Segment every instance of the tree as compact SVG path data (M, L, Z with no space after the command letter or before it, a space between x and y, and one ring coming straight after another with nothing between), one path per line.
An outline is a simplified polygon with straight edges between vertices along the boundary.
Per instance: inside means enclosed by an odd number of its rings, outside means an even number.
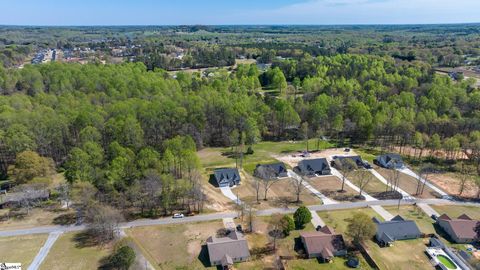
M305 206L301 206L295 211L294 216L293 216L296 228L302 228L308 223L311 221L312 217L310 210L306 207Z
M87 209L86 216L87 228L87 232L89 236L93 238L97 243L101 244L105 244L111 241L117 237L119 233L119 225L124 219L120 212L109 206L102 205L97 203L92 203Z
M459 178L460 182L459 189L459 196L461 196L463 194L466 184L471 178L472 173L470 169L465 164L465 162L462 162L460 170L460 174L461 173Z
M367 186L374 176L367 170L361 170L359 171L358 182L357 182L359 189L359 196L361 197L364 190L366 186Z
M275 214L271 216L268 226L269 234L269 235L273 240L273 250L276 250L276 241L277 239L285 236L284 231L284 230L288 225L284 222L286 222L281 214Z
M288 215L284 215L282 218L282 228L284 235L289 235L291 231L295 229L295 225L294 221L292 217Z
M355 213L352 217L347 220L348 224L347 229L347 235L352 238L354 244L361 244L364 240L369 239L374 235L376 231L376 227L374 223L368 215L364 213Z
M293 176L290 180L292 186L294 190L294 192L296 196L296 203L299 203L300 201L300 196L305 187L304 186L304 181L306 181L304 177L301 176L297 177Z
M106 268L112 269L127 270L131 267L135 260L136 254L135 256L135 251L130 246L126 245L121 246L115 250L115 253L111 255L108 261Z
M334 163L336 168L342 173L342 185L341 192L342 192L346 191L344 190L345 182L349 175L357 169L357 165L356 164L352 159L348 158L343 158L345 159L335 159Z
M254 177L260 179L260 182L263 188L264 195L264 199L266 202L268 192L272 185L277 182L277 181L274 169L269 166L257 166L254 171Z
M305 140L306 146L306 150L308 153L309 149L309 127L308 122L304 122L303 124L302 122L301 128L303 139Z
M256 200L257 204L260 203L259 198L260 189L262 185L262 179L254 176L253 178L252 186L255 190L256 196Z
M25 151L18 154L16 158L15 164L12 170L11 176L17 184L21 184L26 183L32 180L37 177L47 177L51 176L55 172L55 168L53 160L45 157L41 157L38 153L31 151Z

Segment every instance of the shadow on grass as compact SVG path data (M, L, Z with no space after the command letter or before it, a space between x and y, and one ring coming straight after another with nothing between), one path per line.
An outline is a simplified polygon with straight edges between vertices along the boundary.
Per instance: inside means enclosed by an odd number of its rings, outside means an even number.
M86 230L79 232L74 236L73 240L75 241L76 245L77 248L81 248L98 246L101 244L95 236L90 230Z
M209 180L209 184L210 184L215 187L218 188L219 186L215 178L214 174L210 174Z
M53 224L60 225L71 225L76 223L77 219L77 217L75 213L67 213L58 216L53 219Z
M207 245L202 245L201 248L200 252L197 258L202 264L205 268L211 267L211 264L209 258L208 252Z

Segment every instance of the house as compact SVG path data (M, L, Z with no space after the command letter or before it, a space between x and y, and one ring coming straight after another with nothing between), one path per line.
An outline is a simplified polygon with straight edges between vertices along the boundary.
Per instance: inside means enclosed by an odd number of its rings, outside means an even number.
M309 176L322 175L329 175L331 174L331 170L329 165L326 159L324 158L320 158L316 159L307 159L303 160L298 163L298 168L301 174Z
M375 237L379 244L386 246L393 244L393 242L398 240L415 239L421 237L422 234L419 229L415 222L411 220L406 220L398 215L389 221L381 222L377 218L373 218L374 223L377 225L377 229Z
M402 159L400 155L392 153L388 153L388 154L381 155L377 157L374 161L375 164L381 167L391 169L400 169L405 167L405 166Z
M476 226L480 221L471 219L468 215L464 214L460 215L458 218L454 219L450 218L448 215L444 214L438 217L436 222L438 226L442 228L450 237L453 242L458 243L469 243L475 241L477 236L475 230L474 230Z
M238 170L239 169L233 168L222 168L220 169L215 169L214 172L214 177L219 187L226 187L230 186L231 187L239 184L241 180Z
M232 231L228 236L219 238L210 236L207 240L207 246L209 257L210 262L212 266L221 266L225 269L229 269L234 263L246 261L250 258L250 254L247 241L244 237L242 233L236 231Z
M32 190L19 191L10 193L6 191L2 191L0 194L0 208L16 206L21 204L27 201L33 204L43 201L47 200L50 196L50 192L46 189L30 189Z
M342 234L336 234L332 227L325 226L318 231L312 232L305 232L300 234L301 240L308 258L321 258L324 262L328 262L332 260L334 256L344 256L347 254L346 247Z
M270 179L274 179L279 178L288 177L288 173L284 163L278 163L268 164L260 165L260 164L256 166L255 172L269 172L267 173L262 174L263 177L266 177Z
M354 165L355 163L357 167L362 168L366 168L370 167L369 164L362 160L360 156L335 156L334 155L332 164L334 167L335 161L343 162L345 160L349 160L353 161Z

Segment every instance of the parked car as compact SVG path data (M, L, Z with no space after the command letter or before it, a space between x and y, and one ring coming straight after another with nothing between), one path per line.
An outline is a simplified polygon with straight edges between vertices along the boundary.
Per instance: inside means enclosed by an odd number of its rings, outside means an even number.
M431 217L433 220L437 220L438 217L436 216L438 215L432 214Z
M346 148L345 147L344 152L350 152L352 150L350 148Z
M180 213L175 213L173 216L173 218L184 218L184 214Z

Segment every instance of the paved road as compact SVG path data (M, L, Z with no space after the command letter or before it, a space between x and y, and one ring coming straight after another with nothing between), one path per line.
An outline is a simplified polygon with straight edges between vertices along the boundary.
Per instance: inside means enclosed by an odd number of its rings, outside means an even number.
M137 220L121 224L121 228L125 228L146 226L187 223L204 221L219 220L225 218L237 218L237 212L219 212L217 213L207 214L188 217L178 219L174 219L170 217L150 220L145 219L141 220ZM374 201L364 201L322 205L314 205L308 206L309 209L315 211L327 211L349 209L369 207L373 205L390 206L398 204L398 200L378 200ZM61 232L66 232L79 231L85 229L85 226L48 226L6 231L0 231L0 237L23 235L34 234L51 233L56 231ZM400 205L410 205L415 203L434 204L446 204L468 206L475 206L480 207L480 204L464 202L458 202L442 199L416 199L414 200L404 200L400 201ZM286 214L295 212L296 208L274 208L272 209L260 210L256 212L256 216L267 216L276 213Z
M62 232L60 231L55 231L50 233L44 245L40 250L29 267L28 266L28 270L35 270L39 269L40 266L48 254L51 248L58 238Z
M222 194L231 200L235 203L240 205L241 203L242 205L241 199L240 201L236 195L235 195L230 187L220 187Z
M436 186L422 178L421 177L422 182L425 181L426 181L426 185L442 196L449 196L448 194ZM398 171L399 171L413 177L414 178L418 181L419 181L420 177L414 172L408 168L404 168L402 169L398 169Z
M302 185L307 189L314 195L322 200L323 204L335 204L339 202L329 198L310 185L307 181L303 180ZM288 176L298 181L302 181L302 177L293 171L291 170L287 170Z

